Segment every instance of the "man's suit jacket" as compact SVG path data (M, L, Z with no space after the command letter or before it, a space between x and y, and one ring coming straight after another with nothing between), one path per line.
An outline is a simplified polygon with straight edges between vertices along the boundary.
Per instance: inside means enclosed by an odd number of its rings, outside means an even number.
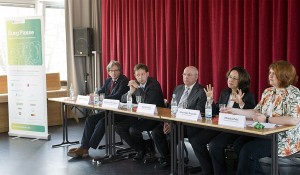
M201 110L199 111L202 113L206 112L205 111L205 106L207 98L206 94L202 85L196 83L193 87L187 99L187 109ZM180 100L182 95L183 95L185 89L185 85L183 84L178 86L177 86L173 92L173 94L176 94L176 98L178 104Z
M98 92L99 94L101 93L105 93L105 98L108 99L114 99L121 100L122 95L129 91L128 82L129 82L128 78L124 75L120 75L116 82L114 89L113 88L111 95L110 93L110 89L112 81L112 78L110 77L105 80L104 84L100 89Z
M255 100L253 94L249 92L247 92L244 94L243 101L245 104L243 108L244 109L253 109L255 106ZM226 104L226 106L230 97L230 95L232 91L230 88L227 88L222 91L221 92L219 100L217 104L216 109L219 109L218 104ZM234 108L239 108L239 104L234 102L233 107Z
M151 77L148 77L146 85L144 90L141 88L136 89L136 90L132 95L133 102L136 103L136 99L135 97L139 95L141 96L141 102L144 103L150 104L154 104L158 107L165 107L164 103L164 99L160 84L157 80ZM127 93L122 96L122 102L127 102Z

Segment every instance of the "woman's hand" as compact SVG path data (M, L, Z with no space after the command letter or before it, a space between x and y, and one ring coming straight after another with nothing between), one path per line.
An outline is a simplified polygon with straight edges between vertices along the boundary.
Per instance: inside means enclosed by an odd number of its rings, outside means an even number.
M242 91L243 90L238 89L237 92L232 92L232 99L231 100L235 102L236 103L237 103L241 106L245 105L244 104L243 100L244 94Z
M207 88L203 90L205 91L207 97L211 97L209 98L213 99L213 86L212 88L211 84L210 84L205 87Z
M266 116L263 114L256 112L258 113L255 113L252 117L253 121L258 122L266 122Z
M256 110L252 109L241 109L237 108L225 107L227 108L223 108L219 111L222 113L225 113L237 115L242 115L247 117L245 118L252 119L253 119L253 117L257 112ZM264 118L259 119L261 120ZM264 119L265 121L265 118Z
M236 112L235 113L235 108L227 107L223 108L221 108L220 111L222 113L235 114Z

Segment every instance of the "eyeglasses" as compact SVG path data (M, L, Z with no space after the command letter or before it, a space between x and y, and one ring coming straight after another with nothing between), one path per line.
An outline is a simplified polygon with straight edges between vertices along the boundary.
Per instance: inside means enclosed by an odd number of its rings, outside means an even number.
M189 77L193 76L193 74L187 73L183 73L182 76L186 76Z
M109 72L118 72L120 70L109 70Z
M239 80L239 78L229 75L227 78L229 79L238 80Z

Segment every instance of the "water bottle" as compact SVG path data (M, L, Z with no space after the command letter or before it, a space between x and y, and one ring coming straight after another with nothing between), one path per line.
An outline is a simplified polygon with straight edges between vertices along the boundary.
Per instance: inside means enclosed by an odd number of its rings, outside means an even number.
M132 109L132 96L130 91L128 91L127 96L127 110L131 111Z
M99 105L99 96L97 88L95 86L94 97L94 105Z
M74 100L74 89L72 83L71 84L69 90L69 96L70 100Z
M205 107L205 119L207 120L211 120L212 118L212 103L210 97L207 97L207 101Z
M171 115L174 116L176 115L178 108L178 106L176 98L176 94L174 94L172 95L171 106Z

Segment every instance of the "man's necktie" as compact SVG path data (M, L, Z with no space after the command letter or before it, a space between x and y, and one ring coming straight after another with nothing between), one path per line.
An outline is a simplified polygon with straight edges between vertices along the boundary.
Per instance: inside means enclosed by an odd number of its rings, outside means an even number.
M110 94L111 94L116 84L116 81L112 81L111 83L110 90Z
M182 104L187 104L187 100L189 93L189 89L191 88L186 88L181 98L178 106L179 108L183 108L185 106Z

